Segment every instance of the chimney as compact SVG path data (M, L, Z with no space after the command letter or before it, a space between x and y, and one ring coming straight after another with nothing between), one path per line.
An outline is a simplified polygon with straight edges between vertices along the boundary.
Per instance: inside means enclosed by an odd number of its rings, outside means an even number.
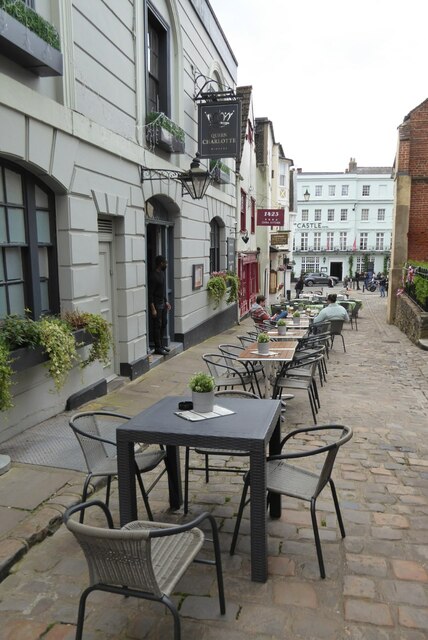
M349 167L348 171L351 172L349 173L356 172L357 168L357 164L355 158L352 158L351 156L349 163Z
M297 173L300 174L302 173L302 168L297 168Z

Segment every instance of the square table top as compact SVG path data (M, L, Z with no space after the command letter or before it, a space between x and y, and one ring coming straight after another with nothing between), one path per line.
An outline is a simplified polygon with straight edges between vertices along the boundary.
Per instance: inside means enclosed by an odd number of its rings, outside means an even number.
M302 328L298 327L294 328L288 327L285 335L279 335L278 330L274 329L267 331L267 333L271 339L280 340L284 341L297 340L304 337L307 333L307 328L302 327Z
M296 341L287 340L289 341L273 341L271 348L271 353L268 355L259 354L257 348L257 343L252 344L247 347L239 354L238 359L248 361L291 361L293 357L298 344Z

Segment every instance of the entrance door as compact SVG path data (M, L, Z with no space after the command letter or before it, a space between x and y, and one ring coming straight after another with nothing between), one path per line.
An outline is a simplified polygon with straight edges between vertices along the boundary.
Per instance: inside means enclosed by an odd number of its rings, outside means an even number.
M100 280L100 313L105 320L113 327L113 335L114 337L113 316L113 288L112 279L113 275L112 264L112 244L109 242L99 242L99 258ZM114 352L112 348L110 355L110 363L103 368L104 374L107 379L114 377L115 372Z
M343 270L343 263L341 262L331 262L330 265L330 275L335 276L339 278L339 280L342 280Z
M173 281L173 227L170 225L149 223L147 226L147 282L149 282L149 275L155 268L155 257L160 254L167 258L168 265L165 273L166 293L166 297L171 305L172 309L168 314L167 325L164 337L164 345L168 346L170 341L174 339L174 293L172 285ZM148 312L149 322L149 335L148 346L154 348L152 325L150 312ZM147 302L147 309L149 310L148 300Z

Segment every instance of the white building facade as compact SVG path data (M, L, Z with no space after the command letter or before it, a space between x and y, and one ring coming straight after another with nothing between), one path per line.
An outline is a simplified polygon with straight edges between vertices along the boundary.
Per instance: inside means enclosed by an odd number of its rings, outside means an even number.
M0 12L0 317L29 308L34 317L78 309L102 314L113 326L115 347L108 368L97 364L73 371L61 393L53 393L42 364L17 373L13 390L15 406L1 419L0 441L63 410L69 398L82 390L86 392L119 374L133 379L150 368L151 341L147 297L148 274L158 253L168 257L167 291L171 307L165 339L188 347L236 321L236 305L212 306L205 286L211 271L228 269L236 240L236 190L233 159L224 161L232 169L230 184L214 183L203 200L190 200L175 179L141 179L144 166L156 177L156 169L187 171L198 146L198 110L194 99L204 78L213 78L222 85L235 89L237 63L207 0L124 0L112 3L82 0L36 0L30 3L39 16L51 23L59 33L59 50L47 44L5 11ZM167 116L153 125L154 113ZM208 168L209 159L201 163Z
M294 226L294 241L293 252L295 277L308 272L324 272L329 275L337 276L341 280L359 273L372 272L386 273L388 268L391 244L393 197L392 167L358 167L354 159L351 159L348 169L342 173L306 173L298 169L296 173L297 197L297 214Z

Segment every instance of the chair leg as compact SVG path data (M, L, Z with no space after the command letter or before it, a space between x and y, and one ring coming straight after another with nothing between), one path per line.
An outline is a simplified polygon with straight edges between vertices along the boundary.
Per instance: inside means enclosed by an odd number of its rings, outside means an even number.
M205 482L208 483L209 483L209 458L208 454L205 454Z
M105 503L107 507L109 506L109 502L111 489L111 476L108 476L106 490L106 498Z
M316 415L317 409L314 400L312 396L311 388L309 386L308 389L308 395L311 409L313 417L314 423L315 424L317 424Z
M135 470L137 479L140 489L145 506L149 520L152 521L154 520L152 512L150 507L146 490L145 490L143 482L140 472L136 464Z
M340 334L340 335L342 339L343 347L345 353L346 351L346 350L344 338L342 334Z
M313 391L314 399L315 397L318 408L320 408L320 400L317 385L315 378L313 378L311 383Z
M241 522L244 509L247 503L246 498L248 492L249 484L249 474L245 480L245 482L240 503L237 517L234 530L229 554L234 556L238 536Z
M312 523L314 532L315 541L318 560L321 578L325 580L325 571L322 552L317 522L316 517L316 509L315 511L316 506L315 499L312 498L311 501L311 507L310 507Z
M89 587L85 589L80 598L78 611L78 615L75 640L80 640L82 639L85 611L86 602L87 598L92 591L95 590L94 587Z
M184 490L184 514L188 514L188 505L189 483L189 468L190 448L186 446L185 453L185 467Z
M90 481L92 477L92 473L89 473L86 477L83 488L82 493L82 497L81 502L84 503L87 501L87 497L89 485ZM79 520L80 523L83 523L84 519L84 509L82 509L80 513Z
M161 601L171 612L173 616L174 620L174 640L181 640L181 631L180 620L179 615L175 606L171 599L167 596L163 594Z
M342 538L344 538L346 535L344 527L340 509L336 491L334 483L332 479L330 478L329 482L331 490L334 503L338 522Z

